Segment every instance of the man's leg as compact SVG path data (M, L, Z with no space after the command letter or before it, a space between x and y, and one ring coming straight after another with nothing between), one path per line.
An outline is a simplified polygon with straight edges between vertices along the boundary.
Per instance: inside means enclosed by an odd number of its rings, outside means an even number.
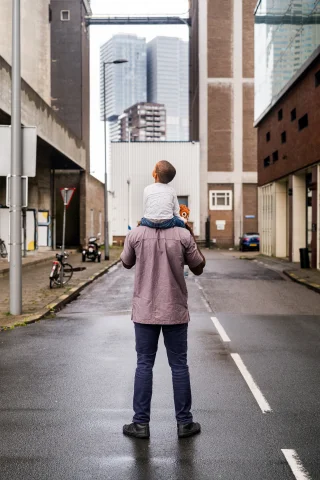
M164 343L165 343L168 359L172 372L172 376L176 417L178 428L178 433L179 437L188 437L200 432L200 425L193 422L193 417L191 411L192 400L190 380L189 369L187 363L187 354L188 344L187 340L188 328L188 323L179 325L169 325L163 326Z
M135 323L136 348L137 354L137 367L135 377L133 407L134 411L133 423L149 423L150 419L150 409L152 393L152 384L153 376L152 372L157 351L159 335L161 330L161 327L157 325L150 325Z

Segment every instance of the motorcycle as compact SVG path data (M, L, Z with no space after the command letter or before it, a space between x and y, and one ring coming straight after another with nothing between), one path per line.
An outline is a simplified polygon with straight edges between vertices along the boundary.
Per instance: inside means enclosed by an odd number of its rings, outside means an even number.
M82 262L86 262L86 259L90 260L94 262L97 260L100 264L101 260L101 254L100 245L98 244L98 240L101 235L100 233L95 237L89 237L87 246L84 247L82 251Z

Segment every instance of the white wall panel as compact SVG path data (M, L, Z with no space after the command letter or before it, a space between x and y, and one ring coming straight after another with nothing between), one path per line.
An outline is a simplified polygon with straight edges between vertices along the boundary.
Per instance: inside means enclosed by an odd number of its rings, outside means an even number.
M153 182L152 173L155 164L160 160L167 160L175 166L177 174L172 184L176 191L178 196L189 196L190 221L194 223L195 234L199 236L200 225L199 158L199 144L188 142L160 142L130 143L120 142L111 144L110 186L113 193L109 214L111 231L113 236L121 236L126 235L128 228L128 219L130 215L132 226L136 226L137 221L143 216L142 206L143 190L148 185ZM127 181L130 177L130 192Z

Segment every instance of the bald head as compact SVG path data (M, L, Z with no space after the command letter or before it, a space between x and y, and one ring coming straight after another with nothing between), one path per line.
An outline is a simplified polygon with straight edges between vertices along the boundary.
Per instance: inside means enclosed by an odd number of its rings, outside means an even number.
M160 182L166 184L170 183L174 178L176 174L176 170L172 164L167 161L163 160L162 160L157 163L155 167L155 171L158 176Z

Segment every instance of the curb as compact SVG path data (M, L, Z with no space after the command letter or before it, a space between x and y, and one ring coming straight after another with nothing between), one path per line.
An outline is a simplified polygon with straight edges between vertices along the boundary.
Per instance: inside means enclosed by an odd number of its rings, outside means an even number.
M320 293L320 285L314 283L310 283L306 280L298 277L295 273L289 271L285 271L284 269L283 273L290 279L295 282L305 286L306 287L311 290L312 290L317 293Z
M0 326L0 332L12 329L13 327L23 326L34 323L42 319L48 315L55 313L60 310L66 305L76 298L82 290L91 284L96 280L106 274L112 267L116 265L120 262L120 258L111 264L94 274L86 280L80 283L76 286L71 289L68 293L62 295L53 303L49 304L40 311L34 314L28 316L22 321L18 321L9 326Z

